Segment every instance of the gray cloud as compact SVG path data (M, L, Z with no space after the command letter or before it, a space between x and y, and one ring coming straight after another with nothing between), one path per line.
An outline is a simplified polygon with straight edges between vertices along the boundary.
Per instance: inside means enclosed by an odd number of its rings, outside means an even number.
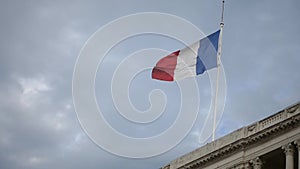
M72 101L72 74L77 55L87 39L93 33L101 26L119 17L136 12L154 11L171 13L187 19L200 28L204 33L208 34L216 30L218 26L220 10L220 1L190 1L189 3L180 1L158 1L144 2L131 0L125 2L99 1L2 1L0 7L0 78L0 168L12 169L17 168L126 168L158 168L171 160L200 146L198 142L199 132L201 124L199 118L188 137L175 148L165 154L147 159L129 159L116 156L106 152L97 146L85 135L77 120ZM300 100L300 77L297 70L300 63L299 51L300 41L298 33L300 26L298 17L300 4L297 0L279 1L264 0L260 1L239 1L227 0L226 5L222 60L226 74L228 91L224 114L218 129L218 136L226 134L231 131L272 114L281 109ZM148 106L147 100L138 94L133 94L142 100L134 99L140 107ZM151 84L146 84L137 90L143 91L151 89ZM112 111L113 107L106 107L106 111ZM203 107L199 109L203 111L208 107Z

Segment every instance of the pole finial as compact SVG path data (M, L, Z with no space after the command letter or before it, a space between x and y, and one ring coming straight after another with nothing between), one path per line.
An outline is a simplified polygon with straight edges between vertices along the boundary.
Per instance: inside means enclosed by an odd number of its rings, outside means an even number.
M225 0L222 0L222 10L221 19L220 26L224 26L224 12Z

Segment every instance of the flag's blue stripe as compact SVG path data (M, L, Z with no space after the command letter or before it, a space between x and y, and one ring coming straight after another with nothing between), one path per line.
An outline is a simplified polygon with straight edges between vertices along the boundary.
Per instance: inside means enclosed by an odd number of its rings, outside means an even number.
M217 58L218 42L220 31L221 30L219 30L214 33L200 40L200 46L198 50L197 60L196 67L196 75L201 74L207 70L211 69L212 68L217 67Z

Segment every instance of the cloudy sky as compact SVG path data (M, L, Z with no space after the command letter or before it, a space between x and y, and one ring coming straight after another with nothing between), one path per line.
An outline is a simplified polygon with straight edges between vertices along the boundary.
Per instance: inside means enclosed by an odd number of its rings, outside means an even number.
M138 168L152 169L161 167L175 158L201 146L204 142L198 142L201 137L202 118L197 118L194 127L184 140L170 151L150 158L136 159L120 157L103 150L88 137L80 124L75 111L72 98L72 78L76 60L80 51L86 42L99 28L120 17L141 12L159 12L172 14L185 19L199 28L203 33L207 35L217 30L219 25L221 4L219 0L161 1L157 0L147 1L132 0L116 1L101 0L97 1L29 1L1 0L0 5L0 110L0 168L7 169L27 168L32 169L37 168L42 169L59 168L63 169L86 168L106 168L110 169L121 168L127 169ZM290 105L300 101L300 77L299 73L300 57L300 37L297 33L300 29L300 0L256 0L252 1L240 0L229 0L226 2L222 60L227 84L227 94L224 110L217 129L217 138L225 135L239 128L268 116ZM183 47L182 43L168 37L156 35L140 35L129 39L115 46L107 55L99 67L96 82L96 94L98 103L101 108L106 119L117 130L126 135L134 137L147 137L159 134L170 126L176 117L170 112L176 112L179 108L178 89L174 83L168 83L153 81L149 75L150 71L146 70L135 76L128 91L132 104L138 109L145 110L149 107L148 96L152 89L159 88L165 92L168 100L165 111L166 115L158 119L158 123L144 124L137 124L125 122L117 113L110 94L110 78L117 67L125 57L136 51L153 48L161 49L165 51L173 51ZM205 91L210 90L207 75L197 77L199 92L205 96ZM210 100L202 97L199 106L200 117L208 112ZM180 30L184 36L191 36L189 31ZM180 29L183 25L170 25L175 29ZM115 37L115 30L111 30L111 36Z

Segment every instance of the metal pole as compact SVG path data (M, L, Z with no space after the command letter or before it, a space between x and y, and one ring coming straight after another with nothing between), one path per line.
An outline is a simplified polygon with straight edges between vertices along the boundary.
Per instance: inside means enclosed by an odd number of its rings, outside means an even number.
M217 102L219 86L219 82L220 66L220 62L222 47L222 36L224 24L224 7L225 1L223 0L222 3L222 12L220 26L220 33L218 41L217 61L217 74L216 85L216 89L214 103L214 107L213 122L213 126L212 141L216 140L215 139L216 125L217 107Z

